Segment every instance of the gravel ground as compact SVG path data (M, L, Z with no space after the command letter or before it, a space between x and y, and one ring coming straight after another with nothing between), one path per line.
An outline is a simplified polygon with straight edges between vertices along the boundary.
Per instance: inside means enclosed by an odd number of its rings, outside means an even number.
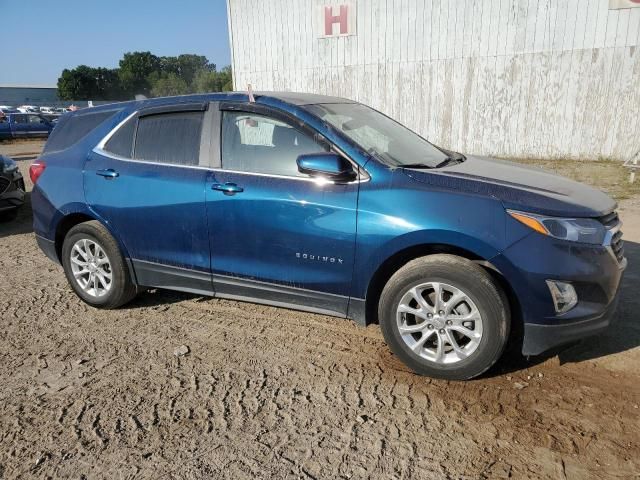
M617 323L607 335L589 340L553 355L525 360L512 353L481 379L463 383L432 380L414 375L389 353L377 326L361 328L348 321L307 313L164 291L145 292L127 307L113 311L94 310L81 302L67 286L62 270L38 251L31 229L31 209L27 204L16 221L0 226L0 478L346 478L640 478L640 329L637 313L640 309L640 198L634 197L621 203L629 261ZM37 152L38 142L22 142L18 145L0 145L0 153ZM21 160L19 165L25 174L30 160Z

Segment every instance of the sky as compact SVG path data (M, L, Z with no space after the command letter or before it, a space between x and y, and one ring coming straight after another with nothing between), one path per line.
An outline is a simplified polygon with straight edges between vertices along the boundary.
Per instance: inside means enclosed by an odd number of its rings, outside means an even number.
M82 64L97 67L115 68L126 51L150 51L157 56L172 56L184 53L203 55L220 68L230 63L230 53L225 0L0 0L0 27L2 42L0 49L0 83L54 85L64 68L70 69Z

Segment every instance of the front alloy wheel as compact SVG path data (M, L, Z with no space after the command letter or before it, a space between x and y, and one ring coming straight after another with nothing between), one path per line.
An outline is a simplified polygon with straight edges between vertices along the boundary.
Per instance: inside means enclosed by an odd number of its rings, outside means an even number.
M412 260L402 267L389 279L382 292L378 306L378 318L385 340L393 352L408 366L417 373L437 378L456 380L470 379L481 374L493 365L501 355L506 345L510 328L510 310L506 297L490 274L480 266L465 258L447 254L435 254Z
M431 282L418 285L409 289L402 298L397 309L397 321L398 329L405 344L418 355L428 361L438 364L452 364L465 359L474 353L480 344L483 332L482 317L473 300L462 290L449 284L437 282Z

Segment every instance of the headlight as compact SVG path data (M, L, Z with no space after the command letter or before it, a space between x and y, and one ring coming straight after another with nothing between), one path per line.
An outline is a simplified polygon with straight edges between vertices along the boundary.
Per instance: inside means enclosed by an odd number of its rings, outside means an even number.
M583 243L601 245L605 242L606 230L603 224L594 219L588 218L567 218L551 217L524 212L507 210L507 213L517 220L541 234L551 236L559 239Z

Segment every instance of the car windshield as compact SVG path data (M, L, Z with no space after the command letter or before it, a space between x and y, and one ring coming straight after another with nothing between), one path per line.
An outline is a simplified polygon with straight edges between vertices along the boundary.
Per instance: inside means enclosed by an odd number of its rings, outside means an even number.
M340 131L366 151L391 166L400 167L407 165L422 165L430 168L434 168L446 161L448 155L414 132L376 110L361 104L351 103L337 103L335 104L320 104L310 105L306 107L309 111Z

